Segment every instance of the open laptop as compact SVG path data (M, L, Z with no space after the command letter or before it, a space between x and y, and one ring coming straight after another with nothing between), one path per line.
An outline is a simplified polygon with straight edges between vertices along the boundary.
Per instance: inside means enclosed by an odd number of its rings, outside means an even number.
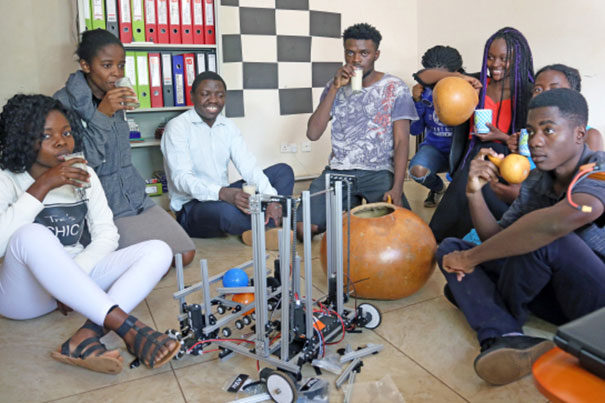
M582 367L604 379L605 379L605 307L559 327L554 338L555 343L562 349L578 358Z

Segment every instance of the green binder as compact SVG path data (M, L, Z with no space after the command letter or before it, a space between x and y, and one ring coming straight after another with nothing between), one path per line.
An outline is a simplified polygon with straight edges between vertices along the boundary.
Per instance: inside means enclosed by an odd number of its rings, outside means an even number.
M145 42L145 29L143 5L143 0L131 0L132 29L133 37L133 42Z
M106 29L105 17L105 13L104 0L91 0L91 24L93 30L98 28L102 29Z
M147 52L135 52L136 59L137 81L137 93L141 108L151 108L151 104L150 89L149 80L148 57Z

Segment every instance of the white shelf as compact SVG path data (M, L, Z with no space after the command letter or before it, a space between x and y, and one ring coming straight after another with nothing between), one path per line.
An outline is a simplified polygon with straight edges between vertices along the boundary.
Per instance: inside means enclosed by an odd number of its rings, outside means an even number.
M136 109L131 111L127 111L127 114L142 113L168 112L179 111L185 111L191 108L193 108L193 106L180 106L178 107L164 107L148 108L144 108Z
M130 43L123 43L124 49L155 49L182 50L193 49L198 50L211 49L215 49L217 48L216 44L168 44L170 43L165 44L149 42L132 42Z
M156 147L160 147L161 141L156 139L146 139L142 142L130 142L131 148Z

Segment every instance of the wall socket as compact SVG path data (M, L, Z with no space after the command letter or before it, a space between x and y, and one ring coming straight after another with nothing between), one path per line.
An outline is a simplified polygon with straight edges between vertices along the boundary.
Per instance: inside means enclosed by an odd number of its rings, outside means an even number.
M283 153L295 153L298 151L298 147L296 143L281 143L280 148L280 152Z

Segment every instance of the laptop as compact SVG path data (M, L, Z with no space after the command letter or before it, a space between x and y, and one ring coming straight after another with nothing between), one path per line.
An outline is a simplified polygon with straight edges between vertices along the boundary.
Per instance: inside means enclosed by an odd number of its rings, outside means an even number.
M554 338L556 345L562 349L578 358L582 367L604 379L605 379L605 307L575 320L559 327Z

